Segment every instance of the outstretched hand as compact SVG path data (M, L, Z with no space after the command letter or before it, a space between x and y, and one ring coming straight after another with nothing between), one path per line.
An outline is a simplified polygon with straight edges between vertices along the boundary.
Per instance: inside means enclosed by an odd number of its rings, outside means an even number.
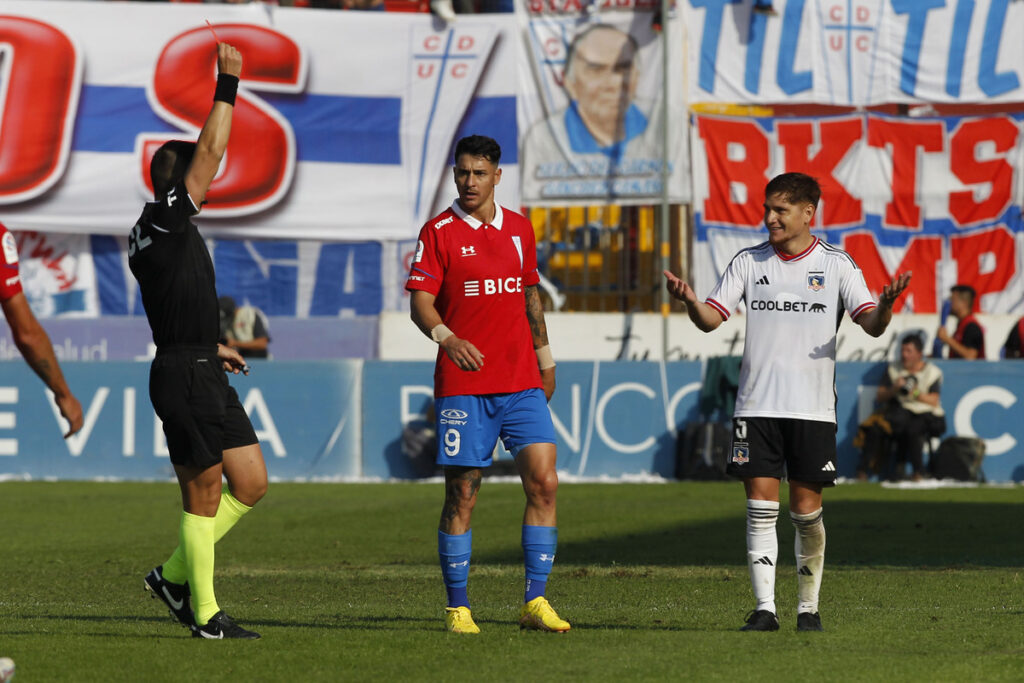
M697 302L697 296L689 284L677 277L666 269L663 273L666 278L666 289L673 298L684 302L689 305Z
M905 290L911 281L912 272L909 271L899 275L884 287L879 300L879 304L886 307L891 308L894 303Z

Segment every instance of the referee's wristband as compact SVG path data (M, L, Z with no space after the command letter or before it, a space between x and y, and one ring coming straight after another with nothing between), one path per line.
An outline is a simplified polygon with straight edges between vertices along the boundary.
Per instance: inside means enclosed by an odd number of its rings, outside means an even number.
M430 334L432 340L439 344L443 342L445 339L454 334L449 328L443 324L438 324L431 329Z
M551 351L550 345L545 345L545 346L535 349L535 351L538 361L539 369L543 370L556 366Z
M214 97L214 102L221 101L234 106L239 81L238 77L230 74L220 73L217 77L217 82Z

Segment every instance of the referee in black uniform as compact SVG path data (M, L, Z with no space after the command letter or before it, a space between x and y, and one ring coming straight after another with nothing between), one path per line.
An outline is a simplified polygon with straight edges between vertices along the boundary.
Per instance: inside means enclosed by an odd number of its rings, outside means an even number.
M181 490L183 505L178 547L169 559L145 576L145 587L164 602L178 621L190 628L194 637L256 639L260 635L237 625L218 605L213 590L214 544L267 492L267 471L255 432L224 372L248 372L242 357L234 350L219 344L219 314L212 260L191 217L199 212L227 147L242 57L236 48L220 42L217 47L218 74L213 106L196 143L170 140L155 153L149 168L156 200L146 204L128 239L129 267L138 282L157 352L151 367L149 389L155 411L162 421L170 456ZM227 478L229 490L222 492L222 474Z

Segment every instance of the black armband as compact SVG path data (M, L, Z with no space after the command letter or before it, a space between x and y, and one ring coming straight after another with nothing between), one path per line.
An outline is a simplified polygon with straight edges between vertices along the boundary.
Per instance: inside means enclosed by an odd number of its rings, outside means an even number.
M221 73L217 75L217 82L214 97L214 101L222 101L234 106L239 79L233 75Z

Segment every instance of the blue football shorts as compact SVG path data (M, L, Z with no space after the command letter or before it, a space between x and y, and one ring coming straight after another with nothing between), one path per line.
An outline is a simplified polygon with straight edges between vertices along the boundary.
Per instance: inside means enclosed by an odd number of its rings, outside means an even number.
M543 391L539 387L515 393L483 395L458 395L438 398L435 405L437 418L438 452L436 461L438 465L483 468L492 465L492 454L497 438L501 438L506 449L515 457L522 448L535 443L556 443L553 424Z

